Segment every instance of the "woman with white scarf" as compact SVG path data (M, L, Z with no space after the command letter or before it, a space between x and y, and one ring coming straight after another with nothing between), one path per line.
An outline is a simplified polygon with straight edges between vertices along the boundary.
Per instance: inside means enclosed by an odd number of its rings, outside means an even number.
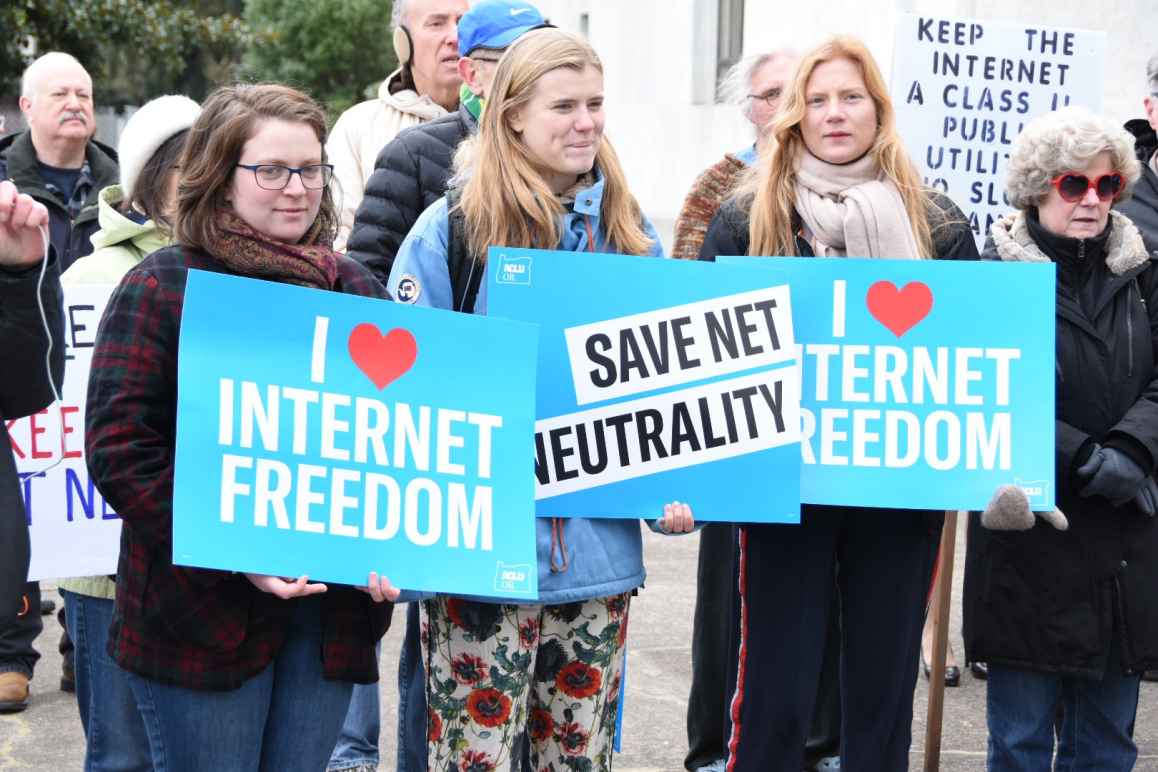
M842 633L842 770L890 772L908 767L913 697L925 604L943 520L943 512L803 505L800 525L746 525L741 528L741 588L744 622L737 663L738 685L732 703L733 726L728 769L732 772L800 770L821 665L828 603L839 602ZM973 235L959 209L949 200L925 188L896 131L895 116L880 70L864 45L853 38L835 38L804 56L773 130L773 136L753 175L711 223L699 258L713 261L717 255L812 256L834 258L978 259Z

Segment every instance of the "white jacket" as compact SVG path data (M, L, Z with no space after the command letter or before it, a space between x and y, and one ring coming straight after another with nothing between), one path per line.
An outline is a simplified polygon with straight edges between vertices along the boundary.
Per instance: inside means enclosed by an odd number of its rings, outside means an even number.
M391 74L380 86L377 98L355 105L344 112L335 123L326 146L328 159L334 166L335 187L333 192L340 215L340 227L333 248L343 252L353 226L356 211L363 197L366 182L373 171L378 152L402 130L444 115L448 112L428 97L409 89L401 89L401 70Z

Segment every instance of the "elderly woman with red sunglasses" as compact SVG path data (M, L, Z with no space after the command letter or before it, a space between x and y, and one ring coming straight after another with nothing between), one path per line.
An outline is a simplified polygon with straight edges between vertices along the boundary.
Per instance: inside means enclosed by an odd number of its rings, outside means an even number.
M1040 518L1029 530L992 530L976 512L970 519L965 581L964 630L967 658L988 663L988 770L1050 769L1056 741L1057 769L1131 770L1138 754L1132 737L1142 670L1158 667L1158 485L1153 478L1158 459L1158 275L1137 228L1111 205L1127 197L1140 173L1131 135L1081 108L1067 108L1033 120L1016 140L1008 165L1008 199L1018 211L995 222L984 257L1013 262L1053 262L1056 266L1056 383L1055 495L1069 525L1064 531ZM1054 733L1058 707L1062 718Z

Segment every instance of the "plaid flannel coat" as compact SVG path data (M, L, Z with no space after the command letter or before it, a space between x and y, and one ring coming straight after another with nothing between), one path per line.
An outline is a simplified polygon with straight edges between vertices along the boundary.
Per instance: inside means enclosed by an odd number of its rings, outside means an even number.
M230 274L229 270L207 253L171 246L154 253L125 275L109 302L98 330L87 393L86 452L90 473L99 490L123 520L115 612L109 636L109 653L123 668L147 678L197 690L232 690L264 669L277 654L285 638L293 603L259 591L241 574L180 567L172 564L172 507L176 421L178 339L186 280L190 268ZM374 647L389 626L392 604L378 604L355 588L331 585L323 597L324 644L321 653L326 678L364 683L376 682L378 671ZM381 298L389 297L384 288L361 264L341 257L336 291Z

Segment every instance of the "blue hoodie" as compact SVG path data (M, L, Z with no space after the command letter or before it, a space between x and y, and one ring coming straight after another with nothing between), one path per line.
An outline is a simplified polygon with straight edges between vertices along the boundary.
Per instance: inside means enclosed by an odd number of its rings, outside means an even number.
M539 603L556 604L614 595L640 586L645 578L640 527L635 519L561 519L563 529L560 544L566 551L567 569L556 572L551 570L552 519L537 520L537 546L539 570ZM447 261L448 245L448 223L447 202L444 196L423 212L401 245L387 283L391 296L399 298L399 283L406 277L408 284L407 303L450 310L452 293ZM600 221L603 180L599 175L593 185L580 191L562 219L562 236L557 250L581 253L589 250L586 218L597 238L592 251L614 251L606 243ZM650 255L662 257L662 247L651 223L644 218L644 230L653 243ZM475 305L474 313L487 314L487 283L484 279L480 286ZM561 555L556 552L556 564L563 562Z

